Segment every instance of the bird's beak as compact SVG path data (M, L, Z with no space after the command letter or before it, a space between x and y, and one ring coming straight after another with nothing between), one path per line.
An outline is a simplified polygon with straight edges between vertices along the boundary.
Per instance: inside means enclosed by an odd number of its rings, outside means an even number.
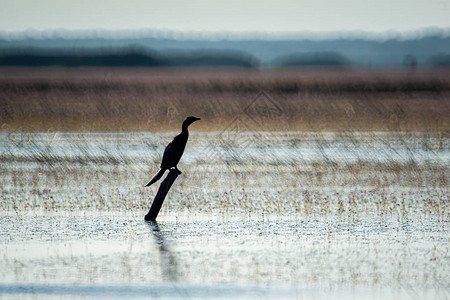
M194 121L202 120L199 118L195 118L196 120Z

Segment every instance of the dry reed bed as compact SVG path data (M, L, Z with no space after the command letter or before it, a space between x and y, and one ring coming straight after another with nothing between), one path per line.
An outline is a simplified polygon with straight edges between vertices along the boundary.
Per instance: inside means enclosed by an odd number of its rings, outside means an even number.
M3 131L45 131L49 130L82 131L163 131L177 129L181 120L187 115L199 115L204 121L197 126L201 130L222 130L237 117L262 120L257 130L332 130L445 131L448 127L450 84L449 70L408 72L400 70L362 70L358 69L326 70L252 70L144 69L115 69L75 68L71 69L43 68L30 69L13 68L0 70L0 113Z

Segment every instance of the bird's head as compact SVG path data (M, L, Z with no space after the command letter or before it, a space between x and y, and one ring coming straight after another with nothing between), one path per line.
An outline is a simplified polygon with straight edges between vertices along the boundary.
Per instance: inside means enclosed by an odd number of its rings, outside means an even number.
M190 117L187 117L183 123L183 129L187 129L189 125L198 120L199 120L201 119L193 116L188 116Z

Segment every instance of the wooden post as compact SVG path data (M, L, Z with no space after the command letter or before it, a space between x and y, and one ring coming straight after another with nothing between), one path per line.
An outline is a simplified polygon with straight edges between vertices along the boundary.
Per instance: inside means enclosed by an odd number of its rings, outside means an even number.
M156 221L156 218L160 210L166 196L173 183L175 180L181 173L182 172L177 169L170 169L168 174L164 180L160 185L158 190L151 207L148 213L145 217L145 221Z

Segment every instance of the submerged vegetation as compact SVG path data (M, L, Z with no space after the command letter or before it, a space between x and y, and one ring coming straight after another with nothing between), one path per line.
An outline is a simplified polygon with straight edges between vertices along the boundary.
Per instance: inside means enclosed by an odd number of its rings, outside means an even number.
M106 282L120 285L153 284L181 282L185 285L183 295L192 293L189 284L200 285L234 284L302 287L327 289L346 288L389 288L395 293L404 289L418 293L431 290L431 299L447 293L449 223L450 219L449 182L449 139L444 136L415 133L240 132L237 137L219 132L193 133L179 167L183 173L172 188L159 215L160 232L146 226L143 220L158 187L144 188L150 174L155 172L160 162L162 151L174 133L144 133L134 132L112 133L24 133L1 133L0 208L2 212L0 238L5 247L2 254L0 282L31 282L93 284ZM37 254L23 254L23 247L37 249ZM155 235L156 244L148 240Z
M448 157L449 149L448 138L405 134L353 133L339 134L289 133L276 133L255 139L253 133L243 133L244 140L225 141L218 133L193 133L191 144L180 168L188 174L179 179L180 186L166 206L169 211L177 213L187 210L198 212L282 213L304 214L317 213L353 213L398 214L402 216L411 209L419 209L424 213L430 212L445 219L449 218L448 185L449 180ZM1 209L9 211L14 210L21 213L35 209L52 211L59 210L74 211L93 208L100 210L145 209L149 206L149 192L157 188L142 188L146 177L155 171L161 159L160 155L170 134L125 133L95 134L84 133L72 134L54 133L31 134L1 134L1 159L4 172L1 177L2 193Z

